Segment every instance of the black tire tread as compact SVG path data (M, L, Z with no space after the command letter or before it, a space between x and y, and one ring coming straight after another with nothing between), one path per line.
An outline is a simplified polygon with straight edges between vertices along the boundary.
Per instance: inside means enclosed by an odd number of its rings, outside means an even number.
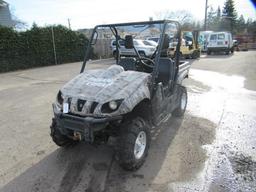
M145 161L147 155L150 142L150 134L148 125L146 123L143 118L139 117L136 117L132 119L127 119L127 121L126 121L121 129L121 133L119 137L119 141L118 143L119 145L117 149L117 154L119 163L122 168L129 171L134 171L140 168ZM147 138L147 142L145 151L143 156L139 160L134 158L134 144L137 137L140 131L145 131Z
M180 92L179 95L180 93L179 97L180 95L179 100L179 104L177 108L172 112L172 115L176 117L180 117L184 115L186 109L186 105L184 110L182 110L180 106L181 98L181 97L184 92L186 93L186 98L187 96L187 91L186 87L182 86L180 86L179 90L180 88Z

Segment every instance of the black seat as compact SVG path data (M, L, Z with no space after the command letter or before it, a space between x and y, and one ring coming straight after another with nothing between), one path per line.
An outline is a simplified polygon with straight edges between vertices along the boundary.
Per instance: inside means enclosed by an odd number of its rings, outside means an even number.
M163 45L162 46L161 53L161 57L167 57L168 55L168 51L170 39L168 35L166 34L164 34Z
M158 66L158 76L156 80L158 83L161 82L162 82L164 86L168 85L170 80L173 80L174 78L175 66L173 61L169 58L160 58Z
M123 67L125 71L129 70L133 70L134 72L136 69L136 65L135 67L136 60L135 58L131 58L127 57L125 58L121 58L118 64L119 65Z

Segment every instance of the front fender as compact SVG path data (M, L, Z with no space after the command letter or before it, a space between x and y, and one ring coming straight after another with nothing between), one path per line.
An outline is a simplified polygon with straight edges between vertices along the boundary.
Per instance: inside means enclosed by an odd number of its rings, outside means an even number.
M150 94L150 90L148 85L144 85L144 84L140 86L136 89L136 91L132 93L129 97L124 100L120 106L119 111L121 114L125 114L131 112L141 101L145 99L149 99L151 98Z

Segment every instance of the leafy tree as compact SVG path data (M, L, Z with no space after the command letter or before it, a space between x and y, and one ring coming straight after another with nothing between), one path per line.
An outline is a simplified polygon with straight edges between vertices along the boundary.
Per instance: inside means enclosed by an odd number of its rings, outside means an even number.
M252 34L253 40L254 41L256 41L256 20L248 19L246 25L246 33L251 34Z
M220 19L221 17L221 11L220 6L218 6L217 13L217 18Z
M157 20L158 19L165 19L178 20L181 25L183 30L187 30L200 29L201 27L200 23L196 22L193 16L189 11L185 10L181 10L173 11L166 10L156 13Z
M182 26L184 23L188 23L193 21L193 16L190 12L185 10L181 10L173 11L166 10L164 11L163 11L156 13L156 15L158 19L170 19L179 21L181 24Z
M245 20L243 16L244 15L240 15L239 19L237 21L237 32L239 33L243 33L246 28L247 28Z
M224 6L222 12L222 27L224 30L228 30L234 33L236 31L235 29L237 22L236 23L237 19L237 13L235 9L235 7L234 0L226 0L226 3L225 1Z
M209 12L208 10L207 21L207 28L208 30L217 31L221 30L220 24L221 20L221 11L219 6L217 10L214 10L211 6Z
M215 22L216 16L216 12L211 6L209 11L208 11L206 28L210 30L214 30L215 28Z

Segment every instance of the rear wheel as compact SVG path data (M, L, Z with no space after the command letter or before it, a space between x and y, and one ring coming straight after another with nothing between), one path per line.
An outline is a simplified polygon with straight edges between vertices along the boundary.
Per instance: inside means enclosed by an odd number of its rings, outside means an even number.
M179 102L178 106L172 113L173 116L180 117L184 115L186 109L187 103L187 91L185 87L181 86L179 88Z
M133 171L139 169L143 164L147 156L150 142L150 133L149 128L146 122L143 118L139 117L135 117L135 118L128 120L124 124L122 128L121 126L121 133L119 137L117 156L119 163L122 168L126 170Z
M55 144L61 147L65 147L78 143L78 141L73 140L62 134L61 133L58 128L57 125L56 121L53 117L52 123L50 127L51 132L50 134Z

